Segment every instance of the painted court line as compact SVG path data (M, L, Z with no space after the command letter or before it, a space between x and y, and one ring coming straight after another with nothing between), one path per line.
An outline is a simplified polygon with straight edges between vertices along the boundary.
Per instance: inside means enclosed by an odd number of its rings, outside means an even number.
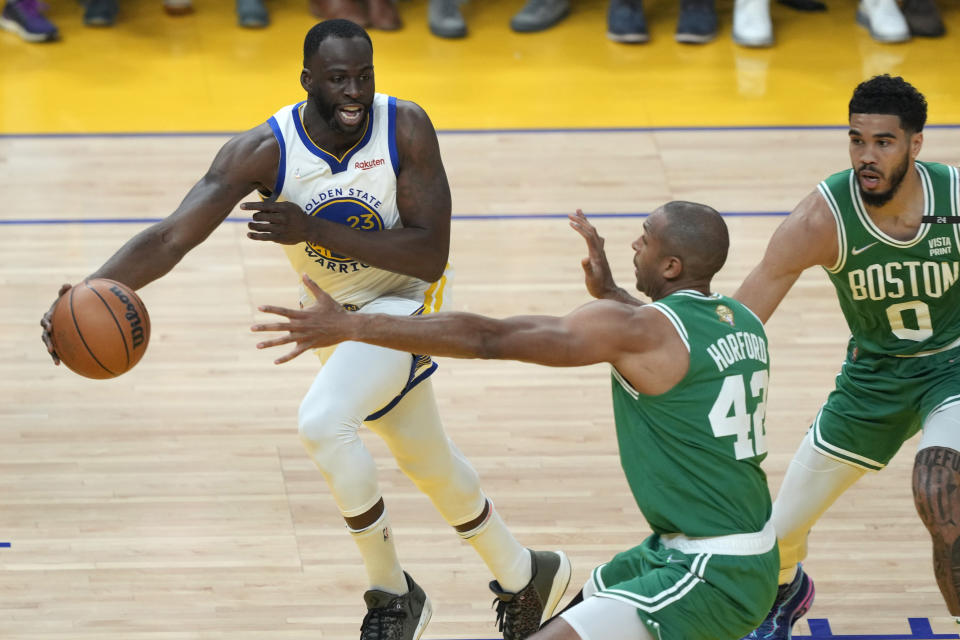
M900 640L938 640L959 639L960 635L954 634L934 634L928 618L909 618L908 622L910 630L910 634L876 635L851 635L833 634L828 620L811 618L807 621L812 635L806 636L793 635L796 640Z
M601 134L616 133L700 132L747 131L799 131L844 130L849 129L847 124L822 124L818 125L746 125L712 126L615 127L525 128L439 129L438 135L493 135L516 134L597 133ZM135 132L43 133L37 132L0 134L0 139L26 139L117 138L210 137L232 137L241 131L183 131L181 132ZM960 123L926 124L925 129L960 129Z
M960 639L960 635L954 634L933 634L928 618L908 618L910 634L878 635L836 635L832 633L828 619L811 619L807 621L812 635L792 635L793 640L956 640Z
M100 218L72 219L52 218L48 219L38 218L34 219L26 218L0 219L0 225L86 225L109 224L150 224L158 222L163 218L154 218ZM460 214L451 216L454 221L492 221L515 220L564 219L568 217L568 213L536 213L532 214ZM722 212L723 217L783 217L788 215L788 211L769 211L765 212ZM641 218L649 216L649 212L630 212L626 213L588 213L589 218L593 219L612 218ZM249 218L228 217L223 222L242 223L251 222Z

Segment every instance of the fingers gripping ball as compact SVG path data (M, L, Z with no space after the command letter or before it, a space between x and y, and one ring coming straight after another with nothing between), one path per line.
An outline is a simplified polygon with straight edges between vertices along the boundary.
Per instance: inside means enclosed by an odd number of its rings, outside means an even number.
M136 293L125 285L108 279L94 279L74 286L57 300L51 321L52 329L51 333L54 349L62 362L73 371L85 377L103 379L116 377L132 369L145 353L150 335L150 321L146 308Z

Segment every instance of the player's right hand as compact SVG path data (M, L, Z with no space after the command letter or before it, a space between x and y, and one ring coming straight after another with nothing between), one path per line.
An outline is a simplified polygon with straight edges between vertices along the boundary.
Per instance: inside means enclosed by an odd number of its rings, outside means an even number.
M612 275L604 249L604 240L580 209L576 209L576 213L568 216L571 227L579 233L586 241L588 252L588 256L580 261L585 274L585 282L588 292L594 297L600 299L606 298L618 289Z
M55 365L60 365L60 360L54 349L51 335L52 327L52 321L53 311L60 297L72 288L72 284L63 284L60 288L57 299L51 305L48 311L41 318L40 324L43 329L42 336L42 340Z

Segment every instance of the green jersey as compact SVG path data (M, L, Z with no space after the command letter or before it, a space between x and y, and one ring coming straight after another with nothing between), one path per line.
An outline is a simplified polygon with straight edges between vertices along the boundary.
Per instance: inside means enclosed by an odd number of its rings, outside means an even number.
M689 351L689 368L683 379L668 392L654 396L638 393L614 368L613 377L613 404L622 465L634 498L654 532L661 534L681 533L689 537L708 537L761 531L771 516L771 501L765 475L759 464L766 455L764 419L769 367L767 341L762 323L751 311L734 299L715 294L707 296L692 290L681 290L649 305L669 319Z
M926 355L960 345L960 287L954 286L960 278L960 224L922 223L913 239L897 240L882 232L869 216L862 200L854 171L850 169L833 175L820 184L818 189L834 215L838 230L839 248L837 263L826 269L836 289L840 304L858 350L870 353L898 356ZM960 191L957 168L936 163L916 162L925 198L924 216L957 216Z

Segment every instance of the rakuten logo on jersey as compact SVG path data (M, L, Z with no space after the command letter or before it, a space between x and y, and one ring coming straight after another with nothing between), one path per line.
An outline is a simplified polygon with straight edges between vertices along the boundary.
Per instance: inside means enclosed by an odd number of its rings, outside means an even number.
M354 168L361 170L368 170L385 164L385 159L381 158L368 161L359 161L355 162Z

